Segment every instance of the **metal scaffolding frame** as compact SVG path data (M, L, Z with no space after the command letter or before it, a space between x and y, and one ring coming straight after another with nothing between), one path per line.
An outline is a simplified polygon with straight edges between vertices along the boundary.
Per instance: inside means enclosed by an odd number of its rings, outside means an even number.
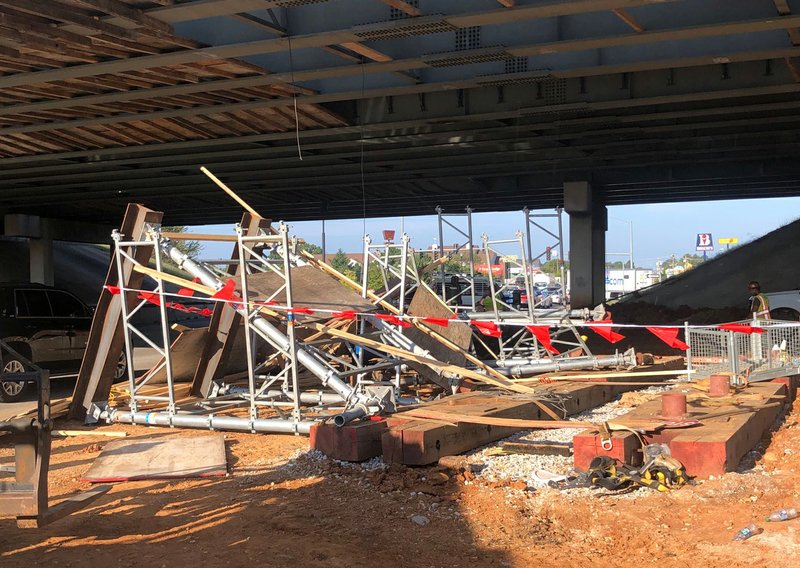
M436 207L439 245L439 255L451 257L463 250L467 251L467 261L469 273L460 276L468 282L468 287L449 297L447 296L446 273L444 264L440 267L441 289L441 296L444 303L456 312L467 310L476 311L475 265L472 216L473 210L468 206L463 213L445 213L441 206ZM446 226L448 227L466 241L454 243L456 247L446 255L444 242ZM461 306L461 299L469 289L470 304L466 306ZM466 226L459 227L459 222Z
M160 231L160 225L148 225L145 241L125 241L115 232L115 252L118 270L125 266L142 267L130 251L144 246L153 249L156 269L148 272L157 283L153 293L121 289L122 318L128 365L129 411L95 407L94 418L102 416L112 421L160 425L275 432L307 433L317 420L331 417L340 425L357 418L394 410L395 386L366 378L370 373L400 366L401 362L388 355L338 339L324 338L301 343L296 338L295 327L298 323L292 296L292 268L306 263L295 253L298 241L288 236L288 227L282 223L275 233L259 229L258 234L248 236L237 224L235 242L238 253L241 295L229 300L229 304L243 319L247 360L247 387L216 384L210 397L194 400L190 408L180 408L176 403L170 348L167 314L168 298L165 292L161 254L166 256L212 292L222 291L226 284L218 277L219 273L201 261L191 259ZM132 365L132 339L135 335L162 355L166 377L167 395L154 395L147 391L148 377L137 382ZM132 323L131 319L146 303L158 303L162 343L152 341ZM253 300L248 283L248 276L258 272L269 272L279 276L281 283L267 299ZM302 367L322 382L322 389L316 392L304 392L299 388L299 372ZM249 412L248 418L215 415L220 411L246 406ZM328 344L344 345L353 363L323 348ZM165 403L165 408L155 411L140 412L143 401ZM259 341L267 345L273 352L263 362L257 359ZM281 293L285 297L281 314L268 308ZM127 310L125 298L134 293L141 301L131 310ZM284 329L279 329L264 317L265 309L273 317L279 319ZM276 418L264 418L261 411L267 407ZM305 412L301 404L313 404L312 413ZM366 353L370 359L368 366L362 364ZM264 254L266 247L275 254L270 257ZM333 406L340 411L329 413Z
M527 252L527 257L528 265L532 266L534 262L539 260L543 257L547 258L547 252L552 251L554 247L558 247L559 275L561 280L562 290L566 292L563 237L563 229L562 218L563 210L560 206L555 209L555 213L532 213L527 207L523 209L523 214L525 219ZM544 249L534 256L534 233L539 232L545 234L544 238L546 243L548 238L555 239L546 244ZM543 225L541 219L556 219L556 225L555 232Z

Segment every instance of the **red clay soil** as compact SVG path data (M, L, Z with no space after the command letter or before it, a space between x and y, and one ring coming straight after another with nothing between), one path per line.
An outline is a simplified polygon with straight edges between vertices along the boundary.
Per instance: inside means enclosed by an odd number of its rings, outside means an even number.
M87 509L40 530L19 530L12 519L0 518L0 564L3 568L110 566L180 567L185 566L346 566L350 567L401 566L458 567L471 566L522 567L658 566L662 568L788 566L800 557L800 519L778 524L763 524L763 516L780 507L799 506L800 432L797 403L764 455L754 454L759 464L744 474L733 473L664 495L644 488L627 495L607 496L585 489L564 493L549 489L525 491L521 482L490 486L476 482L469 473L443 469L393 467L387 471L372 471L331 462L313 455L289 461L291 456L307 449L308 438L277 435L227 434L230 477L213 480L181 480L120 483ZM52 501L88 486L79 480L108 439L88 436L55 440L50 480ZM133 437L190 436L207 433L115 425L100 429L125 430ZM730 542L737 529L756 521L767 531L743 543ZM10 465L11 449L0 447L0 464ZM411 520L412 515L423 515L431 522L421 526Z

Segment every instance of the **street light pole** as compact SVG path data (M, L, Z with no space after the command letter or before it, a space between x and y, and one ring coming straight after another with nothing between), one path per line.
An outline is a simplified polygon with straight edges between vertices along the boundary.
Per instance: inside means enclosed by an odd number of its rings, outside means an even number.
M629 229L629 243L630 269L634 269L633 252L633 242L632 225L632 221L628 221Z

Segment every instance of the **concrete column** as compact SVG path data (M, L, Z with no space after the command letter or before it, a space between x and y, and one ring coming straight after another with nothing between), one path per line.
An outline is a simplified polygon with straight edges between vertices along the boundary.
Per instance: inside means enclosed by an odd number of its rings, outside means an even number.
M572 308L593 307L605 300L605 234L607 227L607 211L602 202L593 195L592 188L588 182L565 182L564 187L564 203L566 212L570 215L570 296Z
M54 269L53 246L53 239L46 237L35 239L29 239L30 271L30 281L34 283L39 283L51 286L54 286Z

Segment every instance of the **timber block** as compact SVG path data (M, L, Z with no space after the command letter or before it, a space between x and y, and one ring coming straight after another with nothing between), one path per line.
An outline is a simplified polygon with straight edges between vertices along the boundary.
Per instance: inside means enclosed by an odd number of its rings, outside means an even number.
M584 383L562 381L548 385L546 389L547 393L561 399L559 406L518 395L513 397L499 396L490 392L459 393L425 405L432 410L488 417L547 420L549 415L541 408L545 406L560 415L572 415L604 404L611 401L624 392L637 389L636 385L615 385L612 380L602 382ZM388 420L388 430L383 435L382 441L384 462L411 465L427 465L436 462L440 457L462 453L509 436L521 429L513 427L501 427L461 422L454 426L430 421L403 419L401 414Z
M635 434L625 431L616 431L611 434L611 450L602 449L602 440L598 433L593 431L586 431L573 437L573 458L576 469L586 471L593 458L602 455L609 456L622 463L634 466L642 465L642 449L639 441Z
M789 397L789 401L792 402L796 399L799 386L800 388L800 375L791 375L784 377L779 377L772 380L771 382L777 383L781 383L785 385L787 389Z
M330 458L343 461L356 462L364 461L381 455L382 450L381 443L382 434L386 431L387 425L386 420L374 421L370 420L347 425L340 427L328 423L316 424L311 427L310 434L310 448L321 451Z
M761 397L760 401L733 396L734 401L730 404L704 405L710 399L699 394L690 395L687 418L699 421L699 425L687 428L662 429L656 432L649 432L643 436L645 443L664 443L668 445L672 455L682 463L690 476L707 477L735 470L744 455L756 446L783 409L780 399L782 395L785 401L789 396L785 380L750 384L744 392L748 396L756 395ZM618 455L602 450L597 432L585 431L574 438L575 466L584 469L594 455L610 455L619 459ZM625 425L626 417L635 425L636 420L655 421L660 420L661 404L659 398L644 404L614 421Z

